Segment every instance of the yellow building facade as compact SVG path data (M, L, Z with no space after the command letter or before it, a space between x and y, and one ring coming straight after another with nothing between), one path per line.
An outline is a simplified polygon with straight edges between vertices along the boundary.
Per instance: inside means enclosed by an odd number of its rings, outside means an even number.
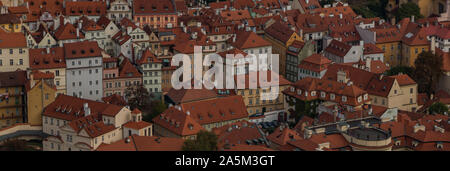
M42 113L45 107L51 103L55 100L56 92L57 91L54 86L53 86L49 84L43 80L38 80L35 84L27 93L27 113L28 123L32 125L42 125Z

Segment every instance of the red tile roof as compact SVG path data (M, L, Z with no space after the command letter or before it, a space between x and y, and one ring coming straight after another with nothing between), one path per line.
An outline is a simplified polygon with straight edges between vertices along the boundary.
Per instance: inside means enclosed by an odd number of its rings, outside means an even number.
M297 139L301 139L301 136L295 131L291 129L287 128L277 127L268 137L267 135L267 139L273 143L275 143L280 146L283 145L287 144L288 141L292 141Z
M156 117L152 119L153 123L166 129L180 136L186 136L193 135L197 134L200 130L204 130L204 128L194 119L189 115L188 115L184 112L174 107L170 107L162 113Z
M143 121L135 122L131 121L126 123L122 126L125 127L130 128L135 130L139 130L150 126L153 124Z
M121 96L117 94L115 94L105 97L102 98L102 101L108 104L112 104L120 106L126 106L127 104L124 98Z
M395 78L400 86L410 85L412 84L416 84L416 82L406 74L398 74L400 75L390 76L391 77Z
M265 30L266 34L276 39L285 44L286 44L289 39L291 38L292 34L294 34L294 31L290 29L287 25L283 24L278 21L274 23L266 29Z
M300 80L293 84L294 91L290 88L283 91L284 94L294 97L301 100L307 101L317 99L332 101L353 106L357 106L363 104L371 99L364 100L362 98L360 102L357 101L358 97L362 97L367 92L358 87L354 85L349 85L335 81L328 80L309 77L307 77L301 80ZM348 98L345 102L342 100L342 96L346 96ZM335 94L334 99L331 99L330 95L331 93ZM312 96L311 93L312 91L316 91L315 96ZM326 92L325 97L322 97L321 92ZM300 95L297 90L302 90ZM305 94L306 90L308 93L308 95Z
M136 62L140 65L148 63L161 63L162 61L155 56L148 48L147 50L145 50L143 54L142 53L142 57Z
M171 88L168 92L166 96L170 98L175 104L185 103L189 102L202 100L214 98L218 96L213 90L203 89L183 89L177 90L173 88Z
M149 136L141 136L133 135L118 141L110 144L106 144L102 143L97 149L96 151L181 151L184 143L184 139L178 138L161 137ZM131 141L127 143L127 138Z
M99 47L97 43L97 41L84 41L80 42L70 43L65 43L64 46L65 57L66 59L77 58L98 57L102 57L101 51L102 51Z
M235 83L238 87L239 89L239 85L243 83L245 87L243 88L248 89L254 82L258 88L267 88L276 84L275 79L277 79L276 77L278 77L278 87L279 86L291 85L292 83L284 78L283 76L279 74L269 70L265 71L251 72L247 74L237 75L235 77ZM260 76L261 73L265 73L266 74L265 78L264 76ZM272 82L272 73L275 77ZM264 80L260 80L260 77L264 78L262 79ZM257 77L256 78L252 76L254 75ZM244 76L243 77L243 78L240 77ZM252 77L250 78L251 75Z
M327 58L319 54L314 54L310 56L301 61L302 62L298 65L298 69L299 68L316 72L320 72L327 69L328 65L329 65L333 62Z
M222 126L223 127L214 128L213 131L217 136L218 138L218 146L219 148L223 148L225 146L230 146L242 144L246 144L246 140L251 140L255 139L264 138L263 137L259 132L256 124L248 122L249 121L241 121L239 122L233 123Z
M112 104L108 104L100 102L93 101L60 94L56 98L54 102L50 104L44 109L43 116L46 116L60 119L70 121L79 119L84 117L85 112L83 106L87 102L90 109L91 115L95 115L98 116L103 115L110 116L114 116L120 112L124 108L123 106L119 106Z
M384 53L384 51L376 46L376 45L371 43L368 43L364 44L364 55L371 54L380 54Z
M30 68L33 69L49 69L64 68L66 67L66 63L64 57L64 48L62 47L55 47L53 48L49 48L49 53L47 53L47 49L46 48L36 49L30 49L29 52L29 56Z
M348 53L352 46L349 45L337 40L333 39L330 44L326 47L325 51L334 55L341 57L343 57Z
M182 111L186 113L190 113L190 117L194 119L198 123L201 125L209 124L234 120L248 118L247 110L244 102L241 96L235 95L237 96L230 96L212 99L192 102L186 103L181 104ZM205 106L210 106L210 108L205 108Z
M66 2L65 13L66 16L80 16L84 15L89 16L98 16L105 15L107 10L106 8L106 4L105 2L95 1L78 1L72 2L68 1L70 2Z
M26 39L23 33L9 33L4 32L0 33L0 48L23 48L27 47Z
M55 32L54 35L55 39L60 40L77 39L84 39L84 35L80 30L79 33L79 37L77 37L77 34L76 29L73 24L67 23L59 27L58 28Z
M119 68L119 78L141 78L142 76L142 75L133 64L131 64L130 60L128 58L124 58Z
M162 14L175 13L175 4L170 0L137 0L133 1L133 7L134 13L135 15L152 14Z
M240 31L236 32L236 37L235 42L233 42L233 38L227 39L234 48L242 49L257 48L262 47L271 46L272 44L261 37L259 36L255 33L251 31L247 32L248 31Z

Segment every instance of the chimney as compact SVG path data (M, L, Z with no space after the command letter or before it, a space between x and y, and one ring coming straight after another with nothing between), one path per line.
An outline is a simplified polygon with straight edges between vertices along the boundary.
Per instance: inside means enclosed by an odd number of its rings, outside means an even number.
M50 48L48 46L46 49L46 53L49 54L50 54Z
M78 23L78 27L81 31L82 27L82 24L83 20L80 20Z
M190 111L189 110L185 112L187 113L185 114L190 115Z
M391 20L391 25L396 25L396 18L394 16Z
M339 13L339 18L342 19L343 19L343 14L341 13Z
M415 16L413 14L411 17L411 22L413 22L414 24L415 20Z
M79 37L79 28L76 29L76 35L78 39Z
M89 116L91 113L90 109L88 105L88 103L84 103L83 106L84 111L85 115L85 116Z
M59 41L59 47L63 47L63 45L62 41Z

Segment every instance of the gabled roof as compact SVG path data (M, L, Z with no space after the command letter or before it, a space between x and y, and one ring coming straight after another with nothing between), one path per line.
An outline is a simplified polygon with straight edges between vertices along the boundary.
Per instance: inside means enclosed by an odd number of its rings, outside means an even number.
M104 97L102 99L103 102L108 104L112 104L120 106L124 106L128 105L123 97L117 94L112 94L112 95Z
M142 57L136 62L140 65L148 63L161 63L162 61L155 56L148 48L147 50L145 50L143 54L142 53Z
M84 35L80 30L79 33L79 38L77 36L76 29L73 24L67 23L59 27L58 28L54 34L55 39L60 40L76 39L84 39Z
M29 52L29 58L30 68L33 69L47 69L64 68L67 66L66 65L64 57L64 48L62 47L55 47L53 48L49 48L49 53L47 53L47 49L46 48L36 49L30 49Z
M245 104L241 96L236 95L234 96L230 96L199 101L184 103L180 104L182 110L197 122L201 125L210 124L247 118L248 114ZM208 105L210 107L204 107Z
M133 6L134 14L138 15L145 14L163 14L174 13L176 12L176 8L174 2L171 0L134 0L133 2Z
M177 90L173 88L171 88L166 95L167 96L176 104L184 103L201 100L209 99L217 97L217 95L213 90L203 89L183 89Z
M76 120L85 117L85 112L83 106L86 102L90 110L91 115L101 117L98 115L114 116L120 112L124 107L112 104L108 104L100 102L84 99L79 98L71 96L61 94L56 97L55 101L50 104L44 109L43 116L47 116L49 117L56 118L68 121ZM87 120L94 119L96 118L87 118Z
M285 44L286 44L289 39L291 38L292 34L294 34L294 31L290 29L287 25L280 23L282 22L277 21L274 23L266 29L265 30L266 34L267 34Z
M352 46L346 44L337 40L333 39L330 44L326 47L325 52L327 52L340 57L344 57L350 50Z
M97 57L102 57L101 50L99 46L98 45L97 41L84 41L80 42L70 43L65 43L64 46L65 59L76 58Z
M406 74L398 74L400 75L389 76L395 78L400 86L402 86L416 84L416 82Z
M314 54L302 60L298 67L299 68L316 72L320 72L326 69L327 69L328 65L332 63L329 59L319 54Z
M1 32L0 35L0 48L23 48L27 47L26 39L23 33L11 33Z
M384 51L376 46L376 45L371 43L368 43L364 44L364 50L363 54L365 55L372 54L380 54L384 53Z
M118 141L110 144L106 144L102 143L97 149L97 151L181 151L184 144L184 139L180 138L161 137L151 136L141 136L133 135ZM127 139L131 141L127 143Z
M77 1L73 2L69 1L70 2L66 2L65 13L66 16L79 16L83 15L90 16L98 16L105 15L107 10L106 8L106 4L105 2L97 1Z
M224 146L233 146L242 144L242 145L246 144L247 139L248 140L253 141L253 140L263 138L263 137L260 132L259 132L256 124L243 120L245 121L241 121L225 125L221 127L215 128L214 127L213 132L217 135L218 139L218 147L220 148L224 148Z
M236 34L236 39L234 43L233 40L234 39L228 39L228 40L234 48L243 49L256 48L260 47L271 46L271 43L270 43L259 36L255 33L251 31L238 31Z
M153 123L162 127L180 136L186 136L193 135L197 134L200 130L204 130L204 128L196 121L189 115L188 115L184 112L174 107L170 107L167 109L162 113L156 117L152 119Z
M141 78L142 76L142 75L137 69L130 61L128 58L124 58L120 66L119 71L119 78Z
M0 86L1 88L8 87L16 87L25 86L25 85L27 81L27 75L26 71L14 71L12 72L0 72Z

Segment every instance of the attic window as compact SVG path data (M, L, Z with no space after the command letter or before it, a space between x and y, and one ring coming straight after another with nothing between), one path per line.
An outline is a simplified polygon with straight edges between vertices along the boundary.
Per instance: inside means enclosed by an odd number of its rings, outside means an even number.
M91 47L90 52L90 53L94 53L94 51Z
M43 4L41 5L46 5L48 3L45 1L41 3Z
M74 50L72 50L72 54L76 54L76 51Z
M85 54L85 50L81 50L81 54Z
M56 5L60 5L60 4L57 0L55 3Z

